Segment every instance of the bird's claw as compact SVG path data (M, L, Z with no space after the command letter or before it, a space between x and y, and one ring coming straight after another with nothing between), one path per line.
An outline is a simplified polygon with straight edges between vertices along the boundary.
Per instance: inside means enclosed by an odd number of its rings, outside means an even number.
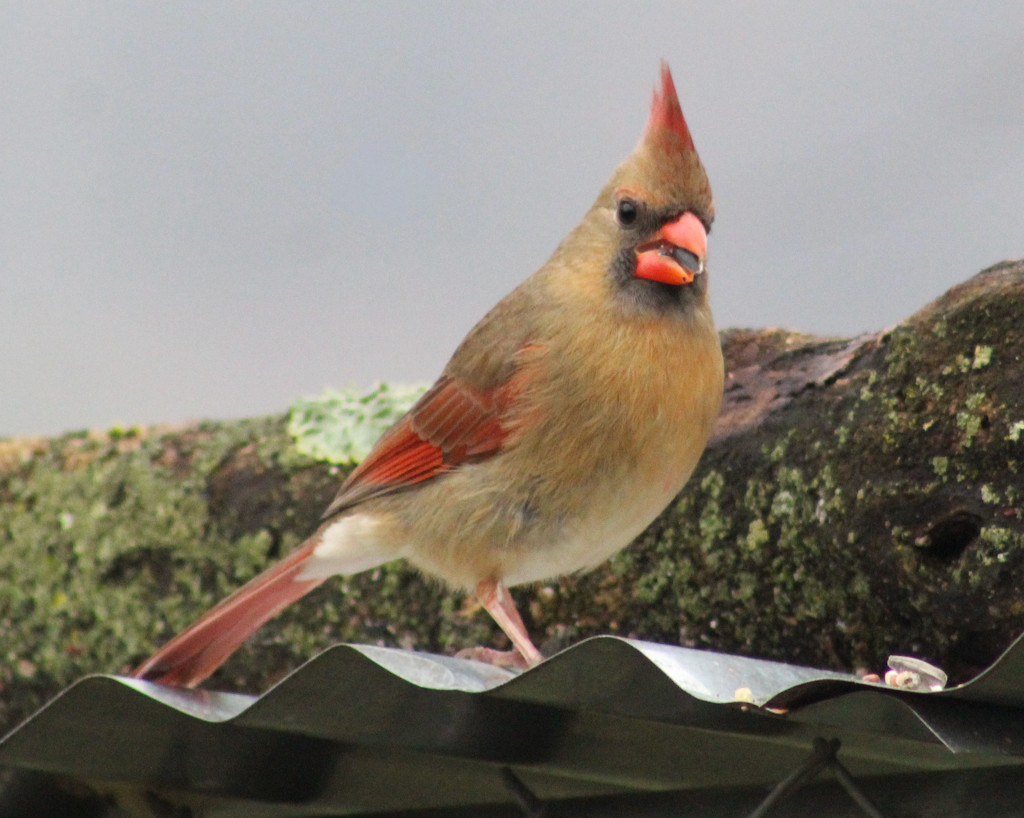
M518 650L501 651L485 647L474 647L461 650L455 654L456 658L473 660L494 666L509 669L526 670L531 666Z

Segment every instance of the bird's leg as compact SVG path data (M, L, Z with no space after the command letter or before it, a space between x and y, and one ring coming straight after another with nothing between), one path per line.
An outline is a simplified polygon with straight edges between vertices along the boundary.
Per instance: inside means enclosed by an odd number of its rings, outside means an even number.
M515 650L506 652L480 647L460 651L457 656L481 661L500 666L530 668L540 663L544 658L532 642L510 594L501 581L487 580L479 583L476 590L476 595L483 606L515 646Z

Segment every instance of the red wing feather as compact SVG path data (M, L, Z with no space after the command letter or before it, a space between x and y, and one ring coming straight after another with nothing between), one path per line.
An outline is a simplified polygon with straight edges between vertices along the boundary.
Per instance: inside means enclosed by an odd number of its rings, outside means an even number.
M508 433L501 421L512 395L511 384L487 391L472 388L449 376L443 376L378 442L363 462L350 474L324 516L329 517L366 499L396 492L437 476L469 460L478 460L494 454L499 450Z

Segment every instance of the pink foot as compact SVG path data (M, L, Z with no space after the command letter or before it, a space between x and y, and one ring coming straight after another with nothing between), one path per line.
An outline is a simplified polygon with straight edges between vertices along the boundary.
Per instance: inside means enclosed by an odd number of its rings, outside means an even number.
M488 612L513 643L515 650L510 653L518 656L515 661L496 662L493 657L503 656L502 652L484 648L469 649L477 651L487 651L478 657L491 656L479 660L508 667L532 667L543 661L543 656L531 641L513 600L507 589L500 580L487 580L479 583L476 590L477 597Z
M474 660L498 667L525 670L532 666L518 650L502 651L485 647L475 647L461 650L456 653L457 658Z

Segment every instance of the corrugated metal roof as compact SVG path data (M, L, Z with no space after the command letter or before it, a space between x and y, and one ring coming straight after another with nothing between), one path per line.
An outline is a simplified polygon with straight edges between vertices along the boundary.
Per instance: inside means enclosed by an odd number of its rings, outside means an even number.
M841 787L846 774L878 806L915 807L921 815L947 815L977 803L987 816L1024 797L1024 647L1019 640L994 666L969 684L939 693L914 693L862 682L849 675L612 637L585 641L520 675L460 659L368 646L339 646L323 652L262 696L180 690L113 676L90 676L71 686L0 742L0 816L70 815L245 816L249 818L371 814L478 815L566 814L677 815L688 809L703 815L748 815L779 782L827 767L833 770L771 809L770 814L867 815Z

